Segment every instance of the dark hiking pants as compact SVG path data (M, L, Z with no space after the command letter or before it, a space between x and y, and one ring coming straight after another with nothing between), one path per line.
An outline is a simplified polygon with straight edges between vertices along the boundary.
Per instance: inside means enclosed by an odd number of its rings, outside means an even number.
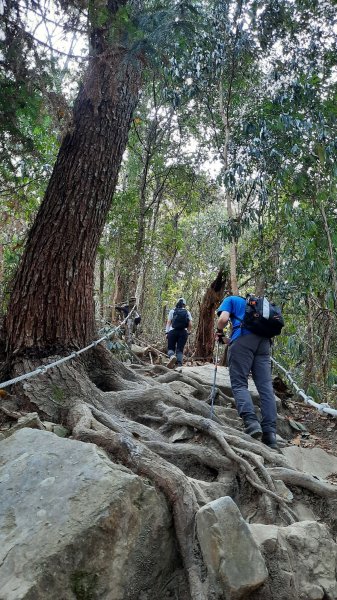
M270 352L270 340L254 334L247 334L239 337L230 344L228 361L231 384L236 405L239 414L246 423L256 418L254 407L250 393L248 390L248 378L250 371L260 397L262 418L261 425L263 432L276 432L276 424L277 414L276 405L272 383Z
M182 364L183 360L183 352L188 336L187 329L173 329L168 332L167 336L168 348L168 355L169 357L176 354L178 364Z

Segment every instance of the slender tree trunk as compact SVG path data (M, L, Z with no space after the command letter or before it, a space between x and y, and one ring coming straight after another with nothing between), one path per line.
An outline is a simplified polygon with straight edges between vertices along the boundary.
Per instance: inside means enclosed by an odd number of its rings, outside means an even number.
M303 385L305 391L311 383L315 381L315 363L314 359L315 355L314 348L315 348L314 333L314 324L313 311L312 300L310 295L308 295L305 300L306 305L307 309L307 324L306 335L307 347L306 360L303 378Z
M327 392L328 377L331 363L331 347L333 332L334 320L334 316L329 310L325 310L323 314L323 318L324 320L322 330L323 328L322 343L322 351L320 355L321 371L321 379L325 395Z
M232 240L230 246L230 259L231 281L231 285L232 293L235 295L239 295L239 291L237 277L237 245L236 241Z
M266 283L265 276L262 274L257 274L255 278L255 291L256 295L261 296L263 296L265 292Z
M333 289L334 307L335 311L337 308L337 279L336 266L334 246L333 243L326 213L322 202L319 206L319 209L323 220L323 224L327 240L328 246L328 250L330 270Z
M222 157L223 157L224 168L226 172L228 168L228 154L230 138L229 107L230 109L230 92L226 109L224 107L223 88L222 83L220 80L219 88L219 92L220 114L223 122L225 134L225 139L223 153ZM230 269L231 289L233 294L237 295L239 294L237 278L237 241L233 235L230 241ZM233 219L234 215L232 200L230 193L227 189L225 195L226 201L227 217L229 221Z
M114 280L113 289L110 302L111 302L111 322L114 322L117 317L115 307L117 303L118 306L119 293L120 285L119 287L120 273L121 264L120 253L120 235L118 235L116 246L116 254L115 259L113 264Z
M196 333L195 350L195 356L209 359L212 357L214 344L214 325L215 311L219 305L223 297L226 286L228 289L228 273L221 269L216 278L207 289L200 306L199 320Z
M145 303L146 287L146 283L151 264L153 263L153 258L155 251L155 245L156 241L155 237L158 220L159 211L164 189L162 184L156 186L151 204L153 205L153 212L148 227L148 235L145 235L145 243L143 257L139 272L136 294L137 305L139 312L142 312Z
M130 61L124 46L107 47L105 40L100 38L101 30L97 30L95 39L98 55L91 60L86 77L75 104L72 126L63 140L45 197L29 235L26 249L15 280L5 324L8 353L48 354L85 345L94 335L93 277L97 248L115 188L119 169L126 143L133 112L137 102L141 79L141 64L134 55ZM110 10L116 11L126 2L115 2Z
M138 308L141 294L139 290L139 284L142 278L143 265L144 259L144 249L147 225L147 220L146 216L148 211L147 203L148 189L148 178L151 165L151 161L153 153L153 144L156 142L158 122L156 117L150 123L147 131L146 142L143 153L143 165L139 185L139 204L138 227L135 249L135 253L133 261L133 272L131 284L132 292L137 299Z

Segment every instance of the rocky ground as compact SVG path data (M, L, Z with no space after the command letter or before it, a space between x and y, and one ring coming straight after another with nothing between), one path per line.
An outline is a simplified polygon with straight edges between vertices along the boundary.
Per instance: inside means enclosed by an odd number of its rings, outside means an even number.
M233 400L227 367L218 367L213 413L210 404L214 370L213 364L192 364L173 370L156 360L155 352L125 367L103 348L97 347L84 359L76 359L25 383L8 395L0 390L1 495L6 500L0 508L0 578L7 587L0 600L44 600L47 591L49 600L85 598L96 600L218 600L305 600L337 600L336 562L337 464L333 419L323 416L294 397L280 380L275 380L278 414L279 451L272 450L245 434ZM171 551L166 562L159 560L166 552L151 540L163 539ZM31 371L38 365L27 360L17 366L18 373ZM248 385L259 416L259 398L252 380ZM133 561L130 548L137 548Z
M325 415L320 413L314 408L304 403L304 401L293 396L287 387L285 395L277 389L279 380L277 377L275 385L275 390L277 395L282 398L282 406L284 414L288 421L293 431L293 436L287 443L305 448L312 448L317 447L321 448L327 452L337 456L337 419L329 415ZM0 432L9 428L13 424L13 419L4 412L0 412ZM3 397L9 396L4 392Z
M282 400L282 412L287 419L293 431L293 437L287 441L290 444L305 448L312 448L317 447L321 448L327 452L337 456L337 418L330 415L324 415L314 408L306 404L301 398L297 398L291 391L286 382L278 376L274 376L274 383L275 394ZM191 359L185 363L187 367L203 366L204 362ZM165 364L164 347L155 358L160 358L163 364ZM147 353L141 358L149 361L149 356ZM140 350L144 350L144 348L136 347ZM154 347L152 351L157 351Z

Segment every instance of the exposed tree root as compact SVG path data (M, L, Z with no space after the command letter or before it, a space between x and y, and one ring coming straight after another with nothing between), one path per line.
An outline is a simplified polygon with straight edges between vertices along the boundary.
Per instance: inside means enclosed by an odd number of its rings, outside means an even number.
M219 411L211 421L208 401L210 388L194 378L179 374L157 365L150 369L129 369L114 360L108 352L94 352L83 361L76 359L44 374L34 380L28 380L18 389L17 406L11 404L9 417L17 418L29 409L38 410L41 419L51 420L67 425L75 439L95 443L107 451L112 459L121 463L139 475L148 477L165 495L172 508L176 534L189 583L192 600L207 600L207 581L203 580L202 560L195 533L195 515L199 507L190 478L174 463L200 465L200 474L208 471L221 482L221 474L232 473L234 478L238 473L252 486L254 502L262 508L265 514L265 522L274 522L278 517L286 524L296 521L296 515L290 507L290 497L281 497L274 480L280 480L293 486L306 489L319 496L336 499L337 487L289 468L288 462L284 456L255 441L233 425L235 421ZM194 392L190 393L182 390L183 396L169 385L175 381L188 384ZM25 360L16 365L16 372L28 371L38 366L32 361ZM179 427L185 429L188 442L180 443ZM170 443L171 435L178 443ZM143 376L147 370L152 376Z
M206 420L197 416L175 409L167 409L165 406L164 410L164 414L171 423L182 425L191 425L201 431L206 432L216 440L228 458L239 465L240 469L244 471L247 479L255 489L273 498L282 506L288 503L289 501L280 497L277 493L267 487L263 484L254 470L248 461L238 455L227 442L225 435L210 419Z
M206 466L219 471L231 468L231 461L217 451L204 446L200 447L193 444L184 443L182 444L177 443L171 444L172 443L155 442L149 441L151 442L145 442L148 447L160 455L165 457L176 456L191 457Z
M297 471L284 468L269 468L268 471L271 476L284 482L294 486L306 489L319 496L332 499L337 500L337 486L318 479L311 475Z

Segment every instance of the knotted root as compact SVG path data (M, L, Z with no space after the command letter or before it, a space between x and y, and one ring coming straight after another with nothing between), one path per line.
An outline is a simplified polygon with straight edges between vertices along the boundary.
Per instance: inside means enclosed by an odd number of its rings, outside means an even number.
M240 468L245 474L247 481L256 489L260 492L269 496L277 501L281 507L287 505L290 501L281 497L274 491L263 484L254 470L247 460L239 456L232 448L226 440L225 435L217 425L212 421L208 419L206 420L201 417L187 413L183 410L167 408L164 404L162 407L163 413L170 423L192 426L214 438L218 443L229 459L238 464Z

